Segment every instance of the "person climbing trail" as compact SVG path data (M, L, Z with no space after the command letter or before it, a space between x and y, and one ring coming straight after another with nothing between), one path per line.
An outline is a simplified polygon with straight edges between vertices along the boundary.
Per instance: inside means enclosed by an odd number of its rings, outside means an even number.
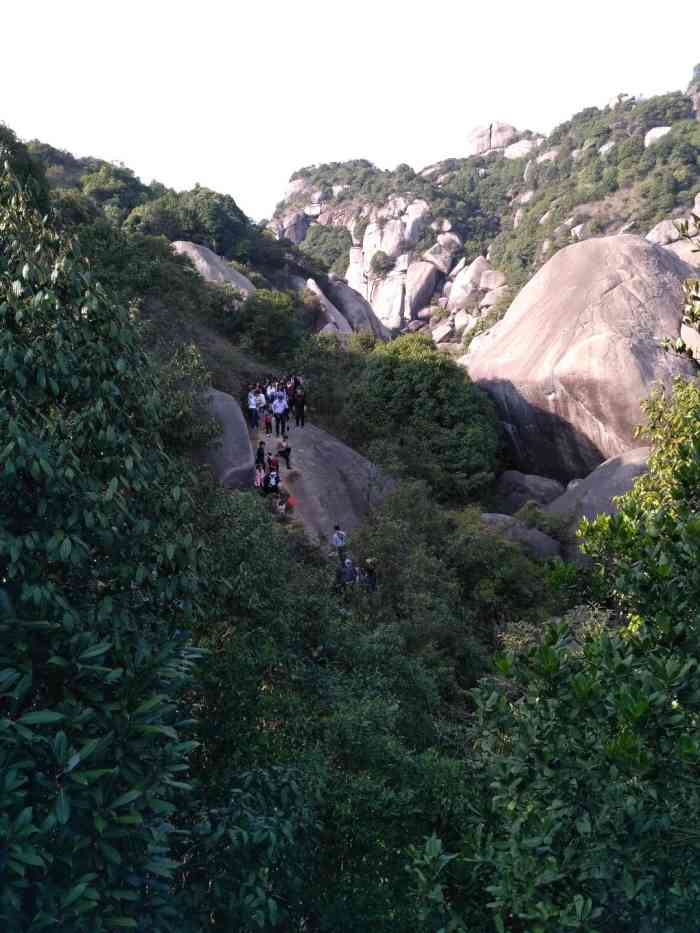
M376 558L369 557L364 562L361 574L361 581L368 593L375 592L377 587L376 564Z
M277 445L277 455L284 460L287 470L291 470L290 460L292 451L288 440L288 436L284 435L281 441Z
M264 425L265 433L267 437L271 437L272 433L273 417L271 408L269 404L266 404L264 411Z
M294 406L295 426L303 428L305 423L305 417L306 397L305 390L300 386L295 393Z
M346 537L347 538L346 532L341 529L337 523L334 527L334 532L331 541L332 545L336 549L338 557L342 564L345 558Z
M266 455L265 446L265 442L261 440L258 445L256 451L255 462L256 468L258 465L265 469L265 459Z
M272 404L272 411L274 415L275 423L275 433L277 437L286 433L286 426L288 405L285 394L279 389Z
M258 426L258 407L257 394L255 386L250 384L247 398L247 402L250 426L251 430L256 430Z
M263 465L259 463L256 464L255 472L254 485L257 490L262 491L265 477L265 470Z

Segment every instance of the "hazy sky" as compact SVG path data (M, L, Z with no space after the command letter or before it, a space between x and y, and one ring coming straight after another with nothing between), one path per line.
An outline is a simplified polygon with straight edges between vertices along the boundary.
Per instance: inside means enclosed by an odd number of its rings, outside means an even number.
M122 0L118 2L34 0L31 4L5 2L2 13L0 118L25 139L37 138L75 153L124 162L147 182L154 178L178 190L198 183L233 195L244 210L257 219L270 215L293 170L307 164L364 157L387 169L405 161L417 169L437 159L461 155L470 128L498 118L522 128L547 131L585 106L605 104L617 91L650 94L685 88L700 54L698 0L679 0L663 5L626 0L480 0L447 0L415 3L410 0L295 0L198 0Z

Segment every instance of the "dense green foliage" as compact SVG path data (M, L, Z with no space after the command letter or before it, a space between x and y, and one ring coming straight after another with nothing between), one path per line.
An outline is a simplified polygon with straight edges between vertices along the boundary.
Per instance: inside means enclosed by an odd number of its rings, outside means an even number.
M700 539L697 490L700 486L700 390L697 383L678 382L671 398L657 395L645 406L649 421L644 433L653 447L649 472L621 499L619 515L601 517L582 526L587 551L599 562L601 583L608 592L614 616L553 627L520 655L503 656L496 664L509 689L484 684L474 694L479 714L473 729L474 766L489 790L473 848L464 850L490 894L500 930L516 920L519 928L552 932L564 929L689 933L696 928L700 893L698 882L698 766L697 717L700 704L698 635L700 584L697 561Z
M128 928L159 933L199 933L203 930L412 933L516 933L694 933L700 900L697 817L700 550L700 388L685 381L646 404L651 471L621 500L619 513L582 528L606 608L580 606L588 592L568 565L538 563L481 526L476 508L465 508L495 469L499 435L492 406L457 366L420 336L378 345L370 334L303 339L318 312L317 299L262 287L249 299L203 282L188 261L171 253L166 239L120 222L133 191L130 176L102 163L82 167L77 186L54 191L54 216L42 220L46 190L22 147L8 134L9 171L0 176L0 924L9 933L56 928L72 933ZM310 411L403 478L349 539L353 558L376 560L378 588L335 592L333 566L300 533L277 523L254 493L229 494L193 472L186 453L213 433L197 404L208 377L199 351L189 343L200 335L218 385L229 387L232 340L306 373ZM228 222L220 201L203 194L199 228ZM472 160L466 176L485 200L487 178ZM264 243L244 222L231 249ZM264 271L298 261L283 245ZM639 124L668 115L657 102L637 117ZM498 182L488 192L494 203L507 196ZM485 160L508 177L514 164ZM211 344L226 347L220 371Z
M302 252L312 257L327 271L331 271L343 276L347 270L348 260L348 251L352 244L352 239L349 232L343 227L336 227L317 224L312 224L300 248Z
M0 122L0 152L9 169L20 185L28 187L31 191L33 200L39 209L44 210L48 209L48 184L43 166L32 157L27 147L18 140L14 132L8 127ZM4 170L4 165L0 165L0 171Z
M493 477L499 445L496 411L485 393L470 382L463 368L435 348L430 340L420 335L405 335L387 344L377 343L367 335L355 335L345 348L335 338L322 336L304 342L294 367L308 375L310 403L316 415L350 443L396 475L424 480L440 501L464 501L485 487Z
M242 346L263 358L276 362L291 358L320 317L319 299L311 292L305 292L301 298L297 292L283 292L259 288L256 293L247 297L243 303L228 317L227 331L231 336L239 339Z
M373 256L370 265L372 273L379 276L385 275L393 269L396 262L382 250L378 250Z
M3 441L0 492L0 578L9 607L0 625L0 690L4 712L0 732L0 818L4 876L0 894L0 918L6 931L54 928L105 930L142 923L144 929L176 929L176 914L157 879L171 875L169 815L177 812L190 745L179 692L197 655L177 631L192 620L198 586L197 549L186 527L190 503L181 472L164 452L157 435L163 417L157 385L128 310L113 303L72 248L52 232L6 174L2 178L0 222L0 354L3 374L0 431Z

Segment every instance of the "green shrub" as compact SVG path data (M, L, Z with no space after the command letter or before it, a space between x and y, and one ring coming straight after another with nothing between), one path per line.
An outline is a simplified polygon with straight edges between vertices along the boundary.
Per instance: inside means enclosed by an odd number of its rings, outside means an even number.
M382 276L387 274L393 269L396 261L383 251L379 250L373 256L370 264L373 275Z
M4 174L0 179L0 356L3 360L0 493L0 581L8 608L0 621L0 693L4 701L0 741L0 836L3 841L3 883L0 889L0 920L7 933L29 929L110 930L118 926L173 930L179 916L166 890L174 869L171 820L181 807L192 744L181 692L191 681L191 665L198 655L182 632L196 614L197 548L188 529L190 505L182 470L164 453L159 436L161 398L151 365L140 349L138 331L127 309L113 303L72 248L47 227L21 194L7 200L13 181Z
M299 299L296 293L286 293L260 288L256 293L248 296L237 311L229 316L229 333L238 337L257 355L270 360L289 359L294 355L304 337L315 324L320 314L318 299L313 295L305 302Z
M335 227L328 225L312 224L299 248L304 253L309 255L322 265L327 271L332 269L340 274L344 274L347 268L349 250L352 244L352 239L349 232L343 227Z
M406 335L386 344L379 345L368 355L364 370L352 387L348 408L348 432L355 442L399 474L424 479L441 499L461 499L486 484L495 466L498 443L497 420L491 403L485 394L470 383L465 372L444 354L437 350L429 339L418 335Z

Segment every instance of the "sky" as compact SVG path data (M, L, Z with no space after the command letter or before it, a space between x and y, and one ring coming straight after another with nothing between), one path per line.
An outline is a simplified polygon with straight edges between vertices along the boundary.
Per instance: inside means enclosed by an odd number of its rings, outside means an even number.
M270 216L296 168L315 163L365 157L384 169L406 162L417 169L440 159L462 155L471 128L498 119L521 128L547 132L585 106L603 106L618 92L649 95L685 88L700 57L698 0L677 0L669 7L628 0L495 0L432 0L351 0L285 0L144 0L107 3L102 0L33 0L31 4L3 3L0 66L0 119L25 140L36 138L80 156L90 155L127 164L146 182L156 179L178 190L200 184L232 195L244 211L256 220Z

